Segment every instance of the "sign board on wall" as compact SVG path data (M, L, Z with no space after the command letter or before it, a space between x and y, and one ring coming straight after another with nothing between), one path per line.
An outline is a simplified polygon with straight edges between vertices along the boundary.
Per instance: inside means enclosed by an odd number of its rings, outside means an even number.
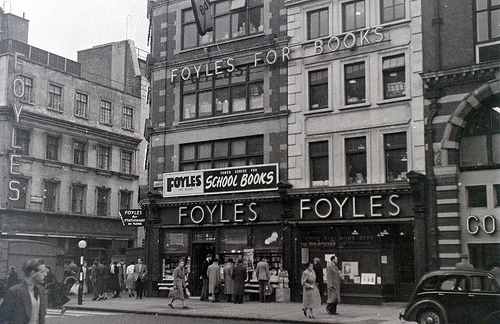
M126 210L120 210L120 214L123 225L130 226L144 226L145 224L145 217L143 217L143 213L142 209L128 209Z
M278 164L268 164L266 165L257 165L237 167L191 171L167 173L163 174L163 196L168 197L187 196L194 195L230 193L256 191L263 191L276 190L278 182Z

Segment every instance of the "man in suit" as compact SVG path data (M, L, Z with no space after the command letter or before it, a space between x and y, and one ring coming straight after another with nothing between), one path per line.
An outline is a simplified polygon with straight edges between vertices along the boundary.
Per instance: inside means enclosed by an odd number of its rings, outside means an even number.
M322 267L320 259L316 257L316 258L313 259L314 263L313 265L313 269L316 275L316 283L319 290L322 302L323 304L324 300L324 291L323 287L324 283L323 276L323 267Z
M211 264L212 256L211 254L208 254L206 259L202 263L200 279L202 280L202 288L200 300L203 301L209 301L209 294L208 290L209 286L209 280L207 272L208 268Z
M333 315L337 315L337 304L340 303L340 295L341 277L340 272L337 266L338 262L338 259L336 255L332 255L330 259L332 261L328 263L326 270L327 292L328 299L327 300L327 305L326 310L328 314Z
M41 324L45 324L46 304L44 294L44 288L40 285L43 285L47 272L47 270L43 260L39 259L31 259L24 263L22 269L25 277L21 283L12 287L7 291L4 302L0 305L0 324L28 324L32 323Z
M257 263L256 270L256 275L259 282L259 298L260 302L265 302L265 288L269 281L270 277L269 265L265 256L261 261Z

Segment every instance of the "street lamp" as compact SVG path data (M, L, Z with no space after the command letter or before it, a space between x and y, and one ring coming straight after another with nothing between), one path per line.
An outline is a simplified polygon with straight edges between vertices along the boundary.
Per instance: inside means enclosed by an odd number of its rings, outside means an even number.
M79 283L78 296L78 305L82 305L83 299L83 275L84 277L83 269L84 257L83 253L88 243L84 240L80 240L78 243L78 247L79 247L81 252L80 259Z

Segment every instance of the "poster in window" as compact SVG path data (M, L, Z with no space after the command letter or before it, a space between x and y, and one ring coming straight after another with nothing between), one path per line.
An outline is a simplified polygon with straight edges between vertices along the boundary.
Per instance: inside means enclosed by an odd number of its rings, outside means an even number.
M342 271L344 278L347 277L351 280L354 280L354 277L359 275L358 264L358 262L353 262L342 262Z
M361 276L361 284L368 285L375 285L376 283L376 274L374 273L362 273Z

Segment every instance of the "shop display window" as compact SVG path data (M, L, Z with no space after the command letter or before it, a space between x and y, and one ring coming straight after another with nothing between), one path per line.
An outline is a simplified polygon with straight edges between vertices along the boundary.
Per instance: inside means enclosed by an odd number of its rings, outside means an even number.
M164 237L163 248L164 252L173 253L188 253L188 234L186 233L170 232L166 232Z
M248 227L238 227L236 228L224 228L221 232L221 245L222 251L229 252L241 251L248 246Z

